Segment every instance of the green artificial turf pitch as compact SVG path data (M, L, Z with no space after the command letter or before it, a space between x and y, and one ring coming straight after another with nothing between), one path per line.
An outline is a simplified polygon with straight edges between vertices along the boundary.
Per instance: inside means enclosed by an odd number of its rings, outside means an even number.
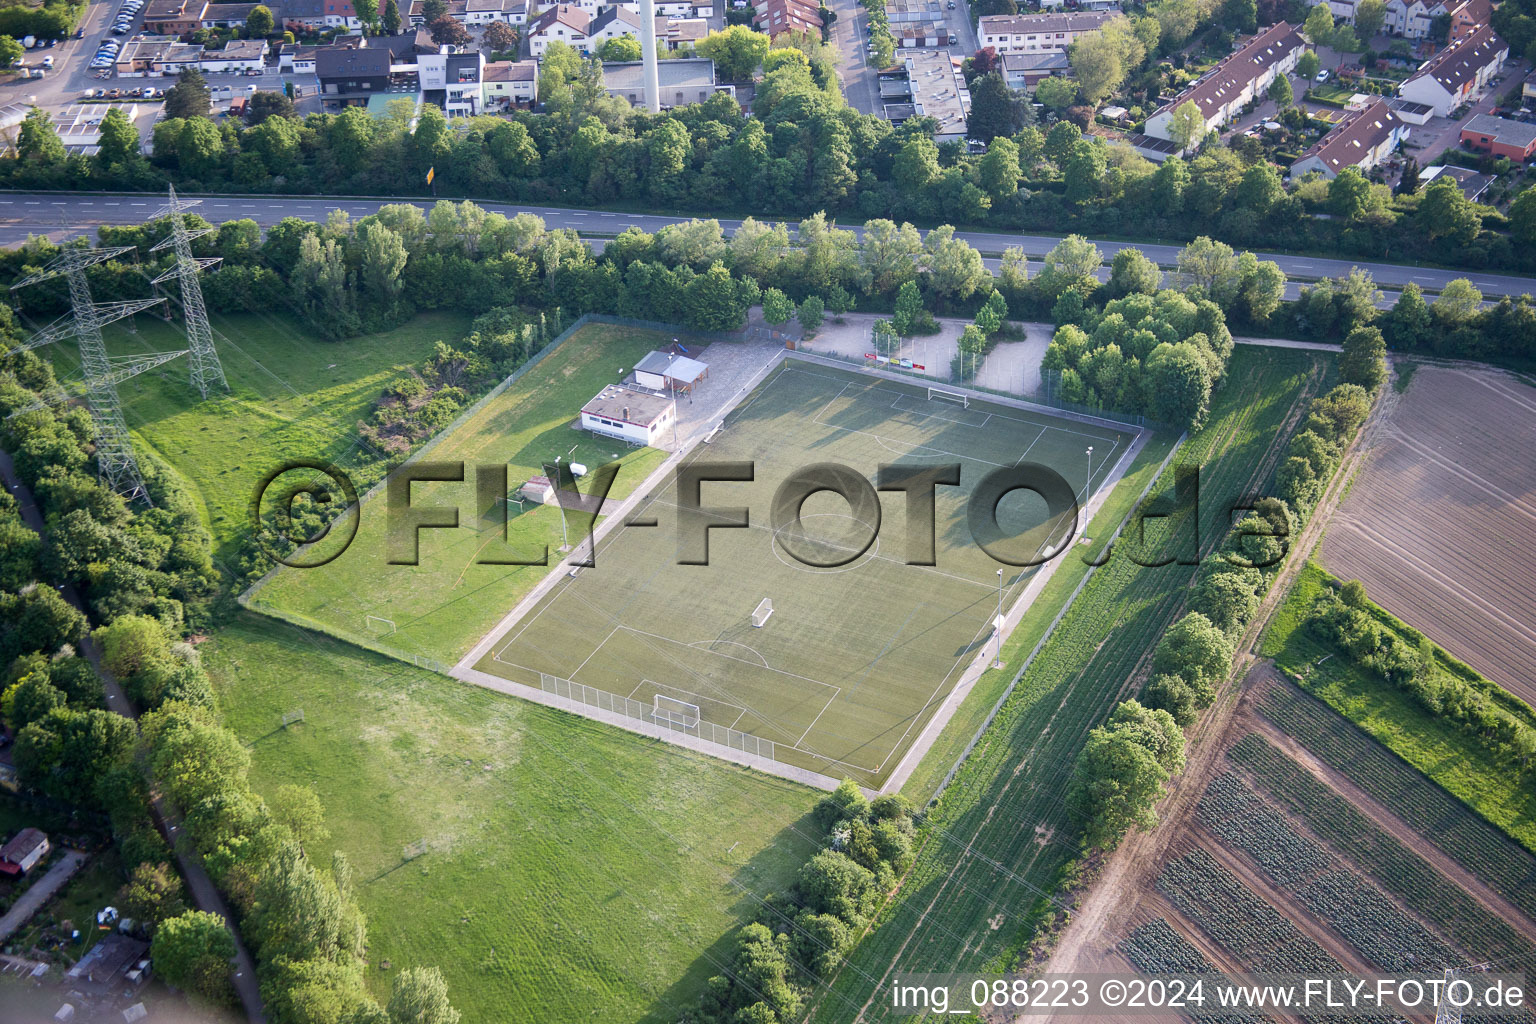
M657 693L697 706L702 721L773 742L776 760L876 786L891 771L970 664L991 641L1001 584L1007 604L1037 570L1000 564L973 542L965 514L967 496L988 472L1028 461L1050 466L1082 494L1090 445L1096 487L1135 437L1131 428L1114 429L972 400L968 407L928 396L927 388L791 361L728 416L721 432L690 454L689 461L751 461L755 468L752 482L703 483L702 506L748 508L750 527L709 530L709 565L680 565L676 478L645 498L625 522L655 518L656 527L618 526L598 545L594 566L562 579L494 644L477 668L527 686L551 689L551 676L625 698L649 710ZM814 567L792 557L769 515L775 490L798 469L824 462L843 464L873 482L881 464L961 464L961 484L936 488L936 565L907 565L906 495L882 492L880 527L870 548L844 566ZM857 549L870 531L838 494L821 491L802 506L803 544L821 555ZM1019 489L998 504L999 524L1031 553L1060 542L1066 523L1047 521L1045 501ZM760 629L750 616L764 597L773 600L773 614Z

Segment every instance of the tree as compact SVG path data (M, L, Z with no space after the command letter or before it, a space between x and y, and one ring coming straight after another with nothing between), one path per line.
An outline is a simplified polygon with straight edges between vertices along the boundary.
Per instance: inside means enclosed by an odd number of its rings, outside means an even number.
M1330 6L1326 4L1320 4L1312 8L1305 20L1303 27L1303 32L1308 40L1317 46L1326 46L1331 44L1334 30L1334 21Z
M1418 220L1421 230L1430 241L1446 238L1464 246L1475 238L1481 226L1481 219L1475 204L1466 198L1457 182L1448 175L1433 180L1423 191L1418 212Z
M988 144L1000 137L1010 136L1022 126L1023 120L1019 95L1009 88L999 72L992 71L975 79L970 88L971 105L967 118L967 131L969 136Z
M902 284L898 291L891 320L892 327L898 335L906 336L912 333L915 326L923 316L924 310L920 291L915 281L909 280Z
M519 39L517 31L508 23L497 20L486 26L482 34L482 43L493 53L507 52L517 47ZM629 59L638 59L638 43L634 48L637 56ZM616 60L620 58L604 56L604 60Z
M140 157L140 144L138 130L120 107L113 107L103 116L100 127L100 139L97 157L103 167L129 164Z
M1395 195L1413 195L1417 193L1420 183L1420 168L1417 160L1410 156L1405 162L1399 181L1395 188ZM1513 207L1510 212L1513 214Z
M1148 389L1152 396L1151 411L1154 418L1168 424L1194 430L1202 425L1208 409L1212 383L1210 365L1199 348L1187 341L1176 344L1163 343L1154 348L1146 361Z
M211 93L201 72L195 68L189 68L180 75L176 84L166 92L164 103L164 114L166 119L206 118L211 111Z
M1155 295L1162 282L1162 271L1138 249L1123 248L1113 257L1109 286L1111 292L1117 297L1132 294Z
M605 62L630 62L642 60L642 50L639 42L634 36L624 35L607 40L598 51L599 58Z
M892 165L892 179L899 190L908 195L915 196L939 177L938 150L931 138L924 136L915 136L904 143L897 152Z
M433 43L457 47L467 46L472 41L472 37L465 26L451 16L446 14L427 24Z
M763 317L766 322L773 325L780 325L785 323L794 315L795 309L793 302L780 290L776 288L769 288L764 291L762 298L762 305Z
M139 615L121 616L108 625L98 628L93 635L102 652L102 665L119 679L125 679L147 668L159 658L164 657L170 645L169 634L158 620Z
M1434 317L1443 324L1454 327L1467 323L1481 311L1483 299L1482 293L1467 278L1457 278L1449 282L1442 288L1433 305Z
M1291 105L1294 99L1293 89L1289 77L1284 73L1278 73L1267 91L1268 98L1276 104L1278 108L1282 111Z
M378 21L378 5L377 0L353 0L354 11L359 19L365 26L372 27Z
M245 26L247 38L262 39L271 35L275 26L273 14L269 8L258 3L247 14Z
M685 324L695 330L721 331L734 330L742 325L745 315L737 285L723 263L715 262L703 273L697 275L687 285L685 296Z
M51 653L66 643L77 641L85 633L86 623L85 616L71 605L51 586L35 586L18 595L0 595L0 644L0 657L6 662L18 654L36 651Z
M385 34L390 36L399 35L402 25L402 19L398 5L398 0L386 0L383 15L382 21Z
M118 893L117 900L125 915L143 924L152 936L160 923L184 912L182 879L168 863L144 863L135 866L128 880Z
M267 90L261 90L250 95L247 107L246 120L248 125L257 126L273 116L293 120L296 116L295 107L292 100L283 92Z
M1035 90L1035 99L1052 110L1061 111L1065 110L1075 102L1078 92L1077 85L1069 78L1058 76L1051 76L1039 82Z
M909 222L898 226L888 219L877 219L866 222L859 256L864 277L868 284L868 292L873 295L887 293L913 279L917 272L917 258L923 250L922 236Z
M1525 245L1536 245L1536 186L1529 186L1519 193L1510 206L1508 213L1511 230L1515 238Z
M1394 348L1404 350L1413 350L1428 344L1432 329L1432 315L1419 286L1410 282L1402 291L1388 318L1386 332Z
M1340 377L1343 382L1356 384L1374 393L1387 378L1386 347L1381 330L1371 326L1360 326L1351 331L1345 339L1339 362Z
M924 241L926 256L925 280L930 293L941 297L968 298L990 277L979 252L966 241L954 237L954 227L947 225L941 225L930 230Z
M731 25L722 30L713 31L695 45L697 55L714 61L718 76L725 81L744 81L749 79L768 54L770 38L743 25Z
M1355 9L1354 28L1360 40L1369 41L1380 33L1386 20L1387 10L1385 0L1360 0Z
M1044 155L1058 168L1063 167L1075 150L1077 144L1082 138L1082 133L1078 126L1068 121L1060 121L1051 127L1045 138L1043 149Z
M1099 196L1104 185L1104 176L1107 165L1106 148L1095 140L1086 138L1079 141L1062 169L1066 185L1065 198L1070 202L1081 204Z
M1188 152L1198 139L1202 138L1206 129L1204 117L1199 107L1190 99L1171 111L1168 129L1171 139L1178 147L1181 152Z
M64 160L65 150L49 114L41 108L32 106L19 127L16 146L18 155L23 161L34 163L48 163Z
M821 324L824 316L825 307L822 299L815 295L810 295L800 303L797 313L797 319L802 329L807 336L813 335Z
M1232 643L1225 633L1199 612L1190 612L1170 628L1154 650L1153 672L1177 675L1196 686L1213 687L1231 668L1233 653Z
M8 69L15 65L17 61L21 59L25 51L17 40L7 35L0 35L0 69Z
M1172 774L1182 769L1184 762L1184 739L1173 719L1166 711L1148 709L1133 699L1118 705L1105 725L1092 730L1075 766L1069 802L1083 830L1085 844L1091 847L1113 848L1133 828L1150 828L1157 820L1152 808Z
M1068 48L1072 67L1079 90L1090 105L1096 105L1119 89L1127 74L1141 63L1145 56L1145 46L1134 32L1128 19L1118 16L1099 29L1079 36Z
M1373 197L1371 184L1356 167L1344 167L1328 185L1329 206L1335 215L1350 220L1358 220L1377 206Z
M235 943L222 918L216 914L200 911L189 911L164 921L155 931L150 950L157 974L174 986L219 1003L228 1002L230 994L229 977L230 962L235 955Z
M1299 57L1296 70L1298 76L1309 81L1315 78L1320 69L1320 59L1315 51L1307 50Z
M1202 235L1184 247L1178 255L1178 269L1203 295L1225 310L1231 306L1237 297L1242 283L1242 267L1238 256L1230 246Z
M1055 300L1068 290L1076 290L1079 294L1090 293L1097 287L1096 273L1102 265L1102 256L1097 247L1079 235L1069 235L1050 250L1043 259L1041 272L1035 278L1036 287L1048 298Z
M405 969L396 977L387 1009L390 1024L458 1024L461 1014L450 1004L446 984L439 970L434 967Z
M273 820L288 830L296 842L307 851L314 852L329 839L330 833L324 823L324 810L317 795L307 786L287 784L278 787L273 793L270 807Z

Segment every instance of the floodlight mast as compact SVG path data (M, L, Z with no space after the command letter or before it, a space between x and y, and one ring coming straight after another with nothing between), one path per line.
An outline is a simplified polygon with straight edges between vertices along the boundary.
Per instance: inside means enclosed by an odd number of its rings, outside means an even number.
M130 501L137 499L152 503L140 473L116 388L118 383L186 353L182 351L114 360L107 355L100 327L164 300L156 298L97 304L93 301L85 274L87 268L133 250L132 246L66 250L39 271L10 287L12 291L64 275L70 291L72 322L59 321L44 330L42 339L33 338L32 348L73 335L77 342L86 384L86 392L95 427L96 456L100 478L109 489Z
M157 284L175 277L179 284L190 357L191 384L206 399L210 389L216 387L228 391L228 384L213 339L199 278L200 272L221 262L221 257L193 258L189 241L215 230L211 227L193 231L186 227L184 212L202 201L179 199L171 185L168 205L155 213L151 219L169 215L171 222L171 234L151 248L150 253L171 247L176 258L171 268L154 280Z

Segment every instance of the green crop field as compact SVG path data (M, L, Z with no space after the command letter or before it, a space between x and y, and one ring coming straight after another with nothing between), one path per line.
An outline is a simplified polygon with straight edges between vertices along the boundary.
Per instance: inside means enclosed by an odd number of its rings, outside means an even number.
M356 422L367 417L382 388L400 373L424 360L437 340L456 343L468 328L468 317L430 313L390 331L332 343L321 339L290 317L271 315L214 316L215 340L231 391L202 400L190 386L186 359L175 360L119 385L127 423L138 439L176 469L203 506L217 557L227 560L249 528L248 507L258 481L274 466L295 458L325 459L367 480L381 472L383 461L360 442ZM122 320L104 331L110 356L135 355L186 348L181 327L141 313L133 334ZM62 378L78 377L78 355L72 341L45 348Z
M477 560L488 544L500 538L500 510L476 507L475 465L506 465L509 487L514 490L558 456L591 466L617 461L622 464L608 496L622 499L666 457L655 448L635 448L573 428L582 405L613 379L615 367L634 365L638 358L672 338L650 330L595 324L584 327L441 439L429 455L432 460L466 463L464 483L419 483L413 486L413 505L457 505L462 509L459 528L421 531L418 565L390 565L386 549L386 518L382 496L364 503L356 537L344 554L320 568L278 571L254 594L253 606L346 638L444 662L455 661L547 574L548 567L480 564ZM510 508L507 540L518 552L554 551L561 543L561 509L529 503L526 511ZM571 515L568 528L575 531L585 516Z
M890 1015L882 1000L890 972L987 970L1009 968L1032 936L1042 895L1054 890L1075 849L1068 835L1064 802L1071 766L1088 730L1137 684L1155 640L1182 610L1193 566L1141 567L1126 557L1112 557L1090 579L1007 702L992 729L927 816L918 861L882 917L812 1007L815 1022L884 1019ZM1326 380L1325 361L1313 353L1239 346L1232 359L1229 380L1215 397L1209 423L1186 442L1175 462L1201 467L1200 546L1208 550L1225 534L1234 498L1262 491L1272 477L1287 426ZM1161 537L1162 545L1185 549L1195 516L1185 515L1170 528L1180 537ZM1160 476L1155 493L1161 497L1173 488L1173 467Z
M781 892L814 848L808 813L818 793L570 715L462 684L267 617L245 612L202 647L228 725L250 746L256 791L268 794L282 783L308 784L321 796L334 845L352 858L369 927L370 978L382 996L401 967L439 965L466 1024L501 1024L506 1021L672 1021L696 1002L706 979L717 972L728 935L771 894ZM403 847L423 840L428 852L406 862ZM302 708L304 722L282 729L281 715Z
M878 786L991 636L999 602L1026 584L1036 570L1012 568L998 575L999 564L970 538L966 504L984 476L1027 460L1049 466L1082 489L1088 446L1093 445L1097 480L1134 440L1131 429L1100 426L973 401L967 407L928 398L924 387L790 361L732 412L710 444L696 447L688 463L749 462L756 467L752 482L707 484L703 504L748 508L751 528L710 530L707 565L678 564L685 541L674 481L649 496L631 517L656 519L657 528L616 530L599 546L594 567L561 581L478 662L480 669L534 688L551 675L651 708L657 694L699 709L701 721L773 742L777 760ZM873 481L881 464L961 465L959 485L936 488L935 565L910 565L904 495L894 494L864 510L826 491L804 502L799 529L771 514L777 489L797 471L830 461ZM997 509L1010 549L1028 557L1063 542L1070 525L1032 493ZM751 613L767 597L774 612L762 628L753 627Z
M1446 791L1458 798L1530 851L1536 851L1536 794L1512 761L1495 758L1485 744L1453 723L1428 712L1410 695L1354 665L1305 625L1307 613L1331 577L1317 564L1306 565L1264 635L1261 651L1300 685ZM1372 605L1375 620L1416 647L1418 634ZM1437 656L1449 672L1472 673L1467 667L1448 658L1437 647ZM1505 693L1506 705L1528 718L1531 710ZM1387 797L1388 806L1398 806L1395 798ZM1311 737L1303 731L1302 742L1311 743Z

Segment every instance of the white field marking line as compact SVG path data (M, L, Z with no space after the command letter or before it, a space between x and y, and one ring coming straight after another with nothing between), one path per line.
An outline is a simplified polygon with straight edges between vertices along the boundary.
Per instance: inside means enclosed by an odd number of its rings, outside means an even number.
M712 640L705 639L691 642L685 646L701 649L708 651L713 644L728 644L744 648L756 655L761 662L763 668L771 668L766 659L754 648L749 645L733 641L716 639Z
M891 408L899 412L910 412L914 414L938 419L974 429L982 429L994 414L989 412L985 414L984 419L979 423L972 424L967 421L924 408L904 406L900 403L908 399L915 401L916 397L897 393L891 404ZM932 399L926 400L931 403Z
M793 747L795 749L799 749L799 744L803 743L811 731L819 720L831 706L836 697L828 699L822 710L812 720L805 730L795 741Z
M907 443L907 454L917 449L922 449L950 457L983 464L999 468L1010 468L1002 464L972 456L968 456L927 445ZM830 428L873 438L892 452L898 452L890 445L904 443L871 432L829 423L820 420L819 415L812 422L818 425Z
M994 589L990 583L946 572L933 566L912 565L896 558L876 553L868 556L869 561L881 560L916 570L920 570L975 586ZM746 529L766 531L772 539L776 532L772 527L756 523L749 523ZM724 516L705 509L696 510L705 516L725 520ZM658 498L653 502L677 509L682 507ZM831 575L834 573L812 573L816 575ZM770 543L775 542L770 538ZM845 516L850 519L854 517Z
M1022 463L1024 459L1032 449L1045 434L1047 427L1042 427L1040 432L1034 440L1027 446L1014 465L1016 467Z
M616 625L610 632L588 655L567 678L574 682L579 682L576 677L589 661L598 653L611 637L620 627Z
M774 674L811 683L821 687L830 688L840 693L840 686L767 665L757 665L742 658L716 651L703 650L703 653L759 668ZM616 629L657 640L692 650L700 650L691 643L621 624Z
M852 382L846 382L838 393L827 400L812 420L815 423L821 423L820 417L825 412L828 407L842 397Z

